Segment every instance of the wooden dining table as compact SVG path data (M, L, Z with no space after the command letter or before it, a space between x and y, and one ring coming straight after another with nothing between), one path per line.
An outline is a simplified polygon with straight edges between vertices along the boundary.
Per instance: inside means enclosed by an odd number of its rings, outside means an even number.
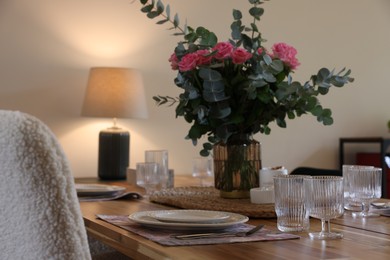
M164 246L147 239L137 234L97 218L96 214L117 215L129 215L135 212L157 210L178 209L173 207L151 202L147 199L139 199L135 200L119 200L80 202L80 205L88 235L93 237L123 253L133 259L199 259L203 260L212 259L334 259L390 259L390 217L383 216L365 219L353 218L350 211L346 211L342 217L332 220L331 225L333 231L342 232L344 236L342 239L330 240L314 240L309 237L308 232L292 232L292 234L299 235L299 239L286 240L236 243L208 245L174 246ZM102 183L114 185L125 186L127 190L143 193L143 189L124 181L99 181L94 178L77 178L75 183ZM253 225L264 224L266 228L272 231L278 231L276 218L250 218L247 223ZM197 180L188 176L175 176L175 187L197 185ZM310 231L321 231L321 223L318 219L310 218ZM253 207L259 207L262 205L254 204ZM381 200L385 202L390 202L390 200Z

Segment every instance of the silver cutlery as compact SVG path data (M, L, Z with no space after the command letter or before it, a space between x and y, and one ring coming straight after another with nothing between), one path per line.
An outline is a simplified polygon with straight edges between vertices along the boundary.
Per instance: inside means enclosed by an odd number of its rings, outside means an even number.
M259 225L246 232L228 232L216 233L218 232L210 233L200 233L194 234L178 235L172 236L175 238L184 240L185 239L193 239L208 238L212 238L231 237L245 237L249 236L253 234L264 227L264 225Z

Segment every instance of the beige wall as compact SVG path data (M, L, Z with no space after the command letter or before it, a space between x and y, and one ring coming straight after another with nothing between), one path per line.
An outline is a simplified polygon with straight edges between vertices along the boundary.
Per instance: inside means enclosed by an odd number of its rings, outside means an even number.
M173 108L156 107L150 97L157 94L176 96L179 92L173 83L175 73L171 71L167 61L178 39L170 35L165 26L157 26L139 11L140 5L136 0L132 5L129 0L1 0L0 5L0 109L20 110L36 116L48 124L58 137L70 161L75 176L96 176L97 164L97 137L100 130L110 125L111 121L107 119L81 118L80 113L89 68L93 66L118 66L138 68L144 77L150 117L146 120L122 119L118 123L131 131L131 167L143 159L144 149L169 149L170 168L174 168L176 173L189 174L191 170L191 158L197 156L199 148L184 139L189 126L181 119L175 119ZM331 93L321 98L322 105L332 108L335 124L324 128L313 116L307 116L288 122L287 130L274 127L270 136L256 135L262 143L263 166L286 165L290 170L299 165L332 168L336 168L338 163L338 138L350 136L389 136L385 123L390 119L389 101L390 97L389 71L390 65L390 0L384 0L293 0L272 0L264 4L266 11L259 26L270 47L275 42L286 42L296 47L301 65L295 74L295 79L305 81L322 66L341 68L346 66L352 69L355 83L342 89L332 89ZM202 25L217 33L222 41L228 38L231 19L231 10L235 8L246 12L249 6L248 2L243 0L166 0L171 6L172 12L178 11L183 21L187 18L189 25L194 27Z

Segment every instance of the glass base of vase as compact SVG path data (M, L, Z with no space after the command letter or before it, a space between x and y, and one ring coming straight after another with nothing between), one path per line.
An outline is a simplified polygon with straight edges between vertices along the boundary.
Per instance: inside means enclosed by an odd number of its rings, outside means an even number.
M239 199L250 198L250 191L235 190L231 191L224 191L220 190L220 197L224 198L235 199Z

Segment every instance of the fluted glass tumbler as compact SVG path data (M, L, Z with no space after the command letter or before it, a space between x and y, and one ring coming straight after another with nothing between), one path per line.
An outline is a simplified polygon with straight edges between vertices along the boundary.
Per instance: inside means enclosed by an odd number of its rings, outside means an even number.
M275 210L277 217L277 226L279 230L284 232L301 231L307 231L310 225L309 220L309 215L305 205L304 200L305 196L304 191L303 181L306 176L296 175L280 175L274 177L275 206Z
M159 189L164 189L168 187L169 180L169 176L168 155L168 151L166 150L146 150L145 153L145 162L153 162L158 164L158 172L160 179L160 184L158 188Z
M199 185L203 187L208 186L213 186L213 181L212 183L211 178L213 178L213 159L211 158L201 157L197 157L192 159L193 166L192 171L192 176L199 179Z
M362 205L362 210L359 212L354 212L351 214L355 217L365 217L363 218L372 217L376 217L380 215L369 211L370 203L376 199L379 199L381 196L382 182L382 168L373 168L371 169L354 169L350 170L348 174L349 182L349 190L351 199L360 202Z
M305 188L305 202L310 216L321 220L321 232L313 232L309 233L309 236L314 239L326 240L329 239L338 239L343 237L343 233L332 232L330 226L330 220L342 216L344 212L344 200L343 181L343 177L335 176L317 176L313 177L309 177L304 180Z
M342 170L344 181L344 209L353 211L357 211L361 210L362 206L361 202L355 200L350 197L349 184L350 184L349 175L351 170L354 169L372 169L375 167L374 166L354 165L344 165L342 166Z
M158 164L156 163L151 163L147 162L145 163L137 163L136 166L136 181L137 185L144 188L146 192L145 198L146 197L148 197L156 190L160 183L160 177L158 171Z

